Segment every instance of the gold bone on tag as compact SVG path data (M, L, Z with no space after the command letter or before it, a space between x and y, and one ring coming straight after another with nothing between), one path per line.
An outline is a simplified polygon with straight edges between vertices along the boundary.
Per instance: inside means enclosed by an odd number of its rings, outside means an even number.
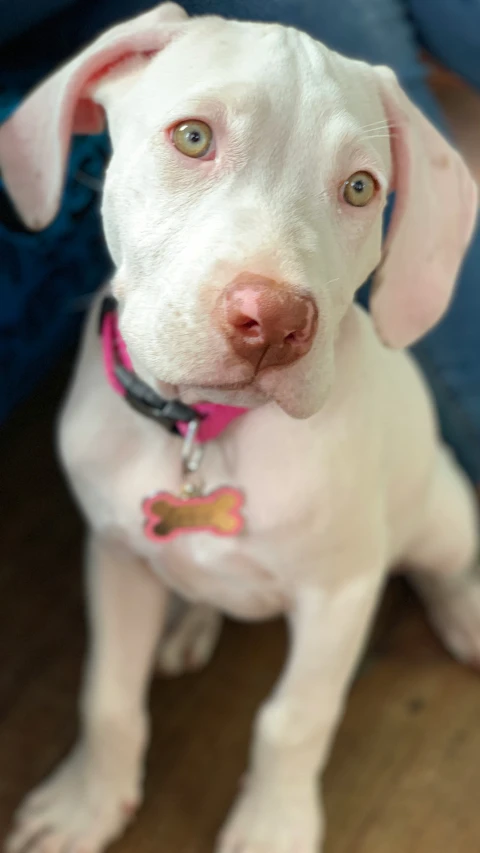
M235 536L244 528L244 520L240 510L244 502L244 496L240 491L229 487L222 487L206 495L183 499L167 492L162 492L144 501L143 508L146 516L145 533L150 539L166 541L182 533L207 531L219 536Z

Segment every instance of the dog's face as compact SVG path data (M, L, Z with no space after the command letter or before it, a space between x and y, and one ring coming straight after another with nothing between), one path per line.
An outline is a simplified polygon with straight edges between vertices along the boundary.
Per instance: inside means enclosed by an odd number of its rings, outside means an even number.
M334 380L336 342L356 291L381 260L382 213L389 190L395 189L398 199L372 311L381 334L392 345L406 345L432 326L445 310L477 210L474 185L461 159L412 106L389 71L343 58L301 32L278 26L230 22L218 18L188 19L178 7L168 4L111 30L40 88L0 132L0 157L6 182L23 216L38 228L52 218L57 207L70 129L98 131L106 111L114 152L106 177L103 210L106 239L117 268L113 287L120 303L120 325L136 370L152 384L171 386L187 402L212 401L252 407L271 399L293 417L308 417L320 408Z
M357 289L380 260L382 214L390 178L389 138L379 96L363 88L354 64L332 58L327 50L304 34L284 28L209 19L192 22L188 30L148 64L103 84L98 93L111 117L114 152L106 177L103 212L107 240L118 270L115 288L121 304L121 328L137 369L150 379L177 386L188 401L203 399L251 406L272 398L292 416L308 416L319 408L331 383L334 366L334 344L340 324ZM245 316L262 324L262 303L281 293L271 310L274 322L283 300L307 309L307 343L297 351L286 343L269 345L268 338L249 348L241 326L232 328L228 311L238 298ZM359 183L356 199L350 178L356 175ZM287 324L278 334L292 334Z

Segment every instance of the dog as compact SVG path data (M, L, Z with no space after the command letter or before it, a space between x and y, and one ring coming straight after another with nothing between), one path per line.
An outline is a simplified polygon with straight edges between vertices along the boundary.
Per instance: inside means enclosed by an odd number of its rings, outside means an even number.
M445 646L464 663L480 664L480 584L477 513L473 491L441 439L428 389L406 348L436 324L448 306L477 212L476 186L459 156L407 99L391 70L344 58L295 29L208 17L191 19L177 6L169 3L112 28L33 92L0 131L0 159L5 185L29 228L46 227L58 210L71 134L102 131L107 117L114 150L106 175L102 207L105 236L117 272L92 309L59 428L60 457L90 531L86 563L92 638L81 705L82 735L69 758L20 809L8 846L9 853L96 853L120 835L140 804L148 727L145 693L156 662L173 672L206 663L214 649L223 613L246 620L285 614L290 630L290 652L279 684L256 716L249 773L218 840L218 853L312 853L321 849L325 826L317 786L387 572L399 564L405 565ZM225 489L234 496L223 508L237 507L239 524L228 521L218 536L212 509ZM355 293L375 270L369 315L355 303ZM386 241L382 248L382 212L392 189L396 200ZM145 517L145 506L169 516L167 525ZM171 622L171 607L181 606L182 619ZM105 295L117 302L102 313ZM203 505L197 523L192 501Z

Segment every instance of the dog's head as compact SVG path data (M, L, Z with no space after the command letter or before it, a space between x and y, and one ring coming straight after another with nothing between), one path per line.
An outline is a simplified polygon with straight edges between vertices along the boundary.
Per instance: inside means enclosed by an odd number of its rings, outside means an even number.
M112 29L38 88L0 130L0 158L5 182L21 215L32 228L42 228L52 220L58 208L71 133L101 131L107 114L114 152L106 176L103 210L106 239L118 271L113 286L121 306L120 325L135 367L149 381L178 387L186 403L204 400L251 406L272 398L292 416L307 417L320 408L333 381L335 342L356 290L377 267L371 309L381 337L392 346L407 346L434 325L447 307L476 215L475 185L460 157L406 98L391 71L343 58L301 32L279 26L233 22L211 17L191 19L175 4L167 4ZM396 191L396 205L382 257L382 212L390 190Z

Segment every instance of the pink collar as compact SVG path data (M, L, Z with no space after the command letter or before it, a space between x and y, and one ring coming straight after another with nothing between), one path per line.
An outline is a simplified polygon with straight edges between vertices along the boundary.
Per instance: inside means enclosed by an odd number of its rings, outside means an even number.
M132 363L118 325L117 310L109 310L102 313L101 328L102 347L105 373L111 387L119 394L125 398L126 392L115 374L115 364L120 363L123 368L133 373ZM214 439L226 429L232 421L248 411L248 409L205 402L191 407L201 418L196 438L200 442L206 442ZM179 433L184 436L187 432L189 422L177 421L176 426Z

